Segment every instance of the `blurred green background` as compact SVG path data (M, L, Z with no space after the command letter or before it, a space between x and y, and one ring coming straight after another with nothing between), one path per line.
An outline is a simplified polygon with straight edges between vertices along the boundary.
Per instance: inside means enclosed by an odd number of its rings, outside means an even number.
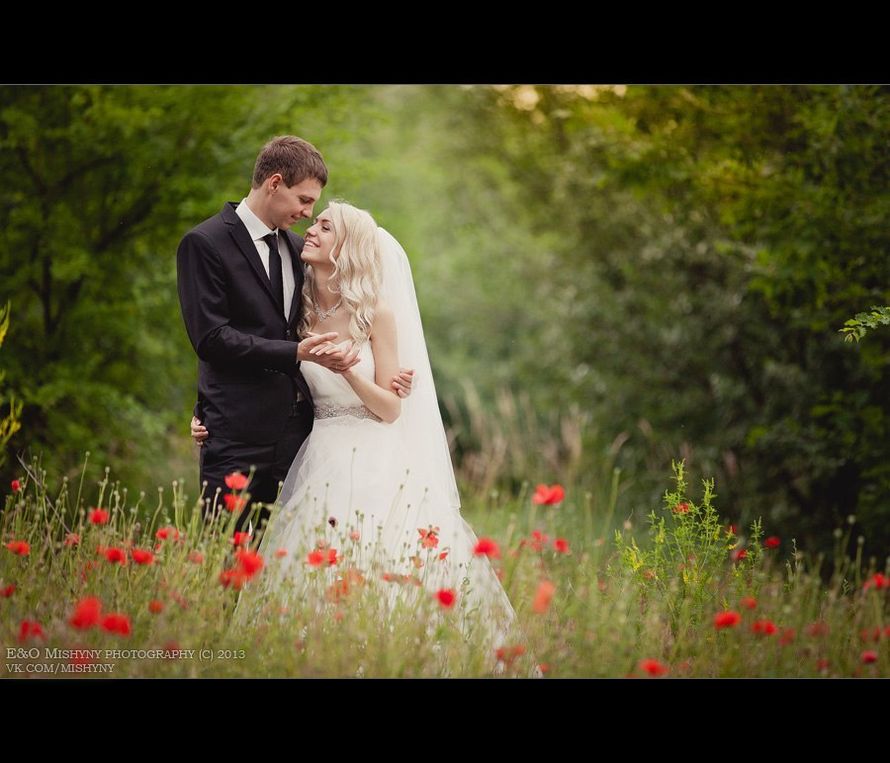
M53 491L63 475L76 478L87 449L94 477L107 465L131 491L148 491L181 477L197 493L197 457L188 437L197 362L185 335L176 294L175 251L184 232L247 192L255 154L273 134L299 134L320 148L332 175L321 201L338 196L367 209L403 243L412 261L439 392L467 502L519 492L525 482L563 482L574 494L610 492L615 467L620 468L618 515L640 518L659 503L673 458L686 458L691 484L713 475L720 513L743 524L762 515L774 533L795 537L804 548L828 548L833 528L854 513L870 554L890 553L890 331L878 329L854 345L837 333L847 317L890 302L890 88L879 86L523 86L56 86L0 87L1 303L11 302L11 324L0 354L3 413L12 398L22 401L21 428L6 445L3 483L22 472L16 457L40 456Z

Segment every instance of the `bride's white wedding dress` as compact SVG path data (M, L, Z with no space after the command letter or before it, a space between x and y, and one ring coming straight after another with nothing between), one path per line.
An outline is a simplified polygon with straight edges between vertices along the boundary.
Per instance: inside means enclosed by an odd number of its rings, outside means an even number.
M401 248L381 229L389 248L384 265L389 277L383 292L396 315L400 364L417 369L411 395L402 401L402 416L392 424L384 423L368 409L343 377L309 361L300 366L312 393L316 413L313 429L294 461L258 549L267 562L260 583L264 592L299 591L301 583L314 574L341 575L350 568L379 584L393 605L399 597L423 594L434 601L440 589L451 589L457 595L453 610L466 636L482 636L489 646L501 646L507 639L516 614L487 556L474 554L478 539L460 513L456 485L438 407L407 260ZM363 344L354 371L374 381L375 367L372 340ZM398 289L393 288L395 267L402 268Z

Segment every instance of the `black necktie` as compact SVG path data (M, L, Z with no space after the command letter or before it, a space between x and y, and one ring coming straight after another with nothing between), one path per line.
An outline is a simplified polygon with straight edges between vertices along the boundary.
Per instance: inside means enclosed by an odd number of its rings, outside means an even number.
M284 306L283 277L282 272L282 265L278 245L278 238L276 233L270 233L263 237L269 247L269 276L273 294L278 303L280 309L283 314Z

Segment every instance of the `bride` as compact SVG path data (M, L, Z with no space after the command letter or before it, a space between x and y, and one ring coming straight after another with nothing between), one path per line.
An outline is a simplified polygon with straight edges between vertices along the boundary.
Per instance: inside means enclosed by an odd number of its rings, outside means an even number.
M341 202L331 202L306 232L301 258L306 266L300 335L334 332L345 339L338 344L326 343L312 350L315 355L349 348L349 357L360 361L340 374L315 363L302 363L302 372L311 390L315 413L314 427L292 464L257 552L269 561L258 584L261 593L299 592L317 563L326 568L341 557L374 580L412 581L414 585L391 584L385 589L392 605L398 597L424 591L431 597L444 590L455 594L459 621L465 634L480 625L488 644L504 644L516 613L472 529L460 515L460 501L436 394L408 259L400 244L365 211ZM410 396L402 399L388 386L403 365L416 370Z

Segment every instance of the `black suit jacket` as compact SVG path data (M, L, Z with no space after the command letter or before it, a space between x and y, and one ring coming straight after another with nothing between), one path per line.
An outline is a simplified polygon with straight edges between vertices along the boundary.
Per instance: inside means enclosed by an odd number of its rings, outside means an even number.
M293 265L295 289L287 321L273 294L271 285L252 238L235 211L237 204L229 201L218 214L200 224L184 236L177 251L178 294L187 333L198 356L198 402L195 412L212 435L253 443L273 443L282 434L298 390L311 402L309 390L298 366L296 326L301 312L303 269L300 258L304 239L288 231L279 240L287 239Z

